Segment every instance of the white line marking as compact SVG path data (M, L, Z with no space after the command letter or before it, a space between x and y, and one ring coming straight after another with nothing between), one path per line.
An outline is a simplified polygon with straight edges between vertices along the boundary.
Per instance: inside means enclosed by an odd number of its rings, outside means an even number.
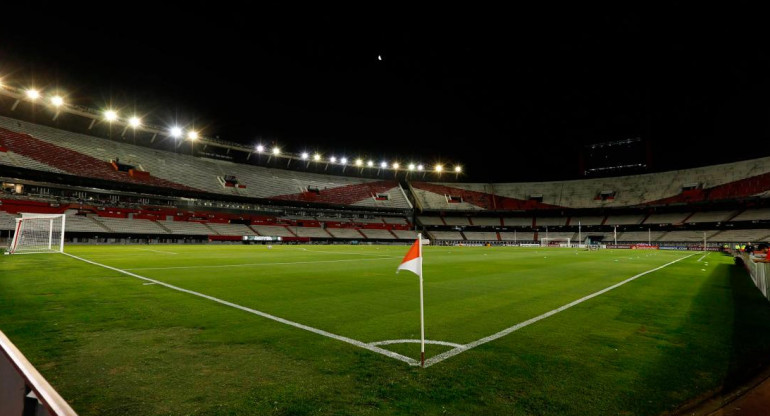
M641 273L601 290L569 303L538 316L525 321L491 335L461 346L432 357L425 361L425 368L481 345L500 338L520 329L556 314L607 292L621 286L647 274L660 270L668 266L695 255L695 253L689 255Z
M396 344L413 343L421 343L421 340L417 339L400 339L396 340L388 340L372 342L367 345L377 346L384 345ZM444 341L430 340L425 339L425 344L431 344L448 346L458 348L463 345Z
M115 271L143 280L157 284L178 291L194 295L253 314L275 321L343 342L398 360L413 366L420 365L419 361L376 346L370 345L361 341L335 334L319 329L288 320L277 316L243 306L198 292L175 286L164 282L149 278L120 269L92 261L67 253L61 253L78 260Z
M145 282L147 283L143 283L143 285L153 285L157 283L152 282Z
M333 255L334 254L359 255L366 256L376 256L390 258L398 258L400 257L389 256L373 253L360 253L348 252L330 251L314 250L310 250L303 248L302 251L329 254Z
M709 254L708 252L706 253L697 260L697 262L699 262Z
M147 249L139 249L143 251L148 251L153 252L167 254L177 255L179 253L166 251Z
M229 265L209 265L187 266L157 267L133 268L128 268L123 270L160 270L183 269L208 268L244 267L253 266L282 265L307 264L326 263L349 262L384 260L387 258L370 258L368 259L350 259L338 260L316 261L286 262L260 263L235 264Z

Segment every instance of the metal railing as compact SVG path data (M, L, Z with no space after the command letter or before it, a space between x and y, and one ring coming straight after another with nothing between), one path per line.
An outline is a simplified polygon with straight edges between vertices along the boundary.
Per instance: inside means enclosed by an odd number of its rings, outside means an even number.
M0 331L0 415L7 416L39 415L52 416L77 416L76 412L66 402L31 364L5 334Z
M754 262L748 254L741 253L740 257L742 258L744 265L756 287L758 288L765 298L770 299L770 293L768 289L768 277L770 275L767 270L770 269L770 263L762 263Z

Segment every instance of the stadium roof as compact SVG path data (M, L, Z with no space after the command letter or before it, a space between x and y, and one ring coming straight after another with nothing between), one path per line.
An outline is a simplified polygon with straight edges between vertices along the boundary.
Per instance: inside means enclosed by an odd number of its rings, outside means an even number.
M251 146L257 142L299 152L330 149L352 159L364 153L404 164L412 160L429 165L462 162L464 175L475 182L567 178L577 176L580 151L588 144L638 137L649 144L653 171L686 167L768 155L767 146L735 144L766 142L770 67L759 17L722 10L700 16L690 8L673 6L660 13L641 14L634 10L539 8L461 11L403 9L399 4L388 10L261 10L246 14L235 5L198 2L173 5L140 2L103 18L90 17L97 6L48 5L29 9L21 3L4 6L4 23L0 28L0 76L22 79L27 86L49 91L60 88L65 102L101 109L119 105L124 116L136 115L144 126L168 124L191 125L211 136Z

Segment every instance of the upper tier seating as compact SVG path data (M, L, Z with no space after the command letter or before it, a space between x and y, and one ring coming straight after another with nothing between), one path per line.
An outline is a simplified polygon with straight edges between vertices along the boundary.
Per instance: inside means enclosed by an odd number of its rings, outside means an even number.
M288 237L294 237L295 235L290 232L285 226L256 225L251 225L251 229L252 228L262 236Z
M444 220L447 225L454 226L466 226L470 225L470 224L467 217L444 217Z
M644 224L680 224L684 222L685 218L691 214L689 213L661 213L659 214L651 214L644 222Z
M601 225L605 217L603 216L583 216L581 217L572 217L570 220L570 224L575 226L579 225L584 226L597 225Z
M742 221L765 220L770 220L770 209L750 209L741 213L730 221Z
M221 235L236 236L253 235L257 235L254 231L247 226L242 224L216 223L206 223L216 234Z
M512 226L531 227L533 224L533 217L504 217L503 220L505 226Z
M501 219L498 217L472 217L471 220L475 226L501 226Z
M327 230L330 234L336 238L351 239L362 239L366 238L354 228L327 228Z
M135 219L131 220L122 218L117 218L101 217L96 220L112 231L118 233L141 234L167 234L167 232L154 221L139 219Z
M408 230L393 230L393 233L400 239L416 239L418 234L414 231Z
M10 150L0 158L0 163L40 170L121 182L126 182L158 187L200 191L214 194L237 195L249 197L371 207L409 209L410 206L397 182L328 175L268 168L211 159L199 158L184 154L157 150L134 145L65 131L0 116L0 143ZM108 162L117 157L123 163L151 173L149 177L132 177L125 172L117 172ZM223 187L219 178L227 175L234 175L247 188ZM377 193L388 194L388 200L375 198ZM307 192L308 186L320 190L319 194Z
M333 237L322 228L318 227L290 227L291 231L292 231L299 237L329 238Z
M708 212L696 212L685 222L690 223L718 222L726 221L734 216L738 212L734 211L712 211Z
M158 225L169 230L172 234L195 235L209 235L214 234L211 229L205 226L204 224L196 222L178 221L157 221Z
M421 224L426 225L444 225L444 223L440 217L424 216L418 216L418 220Z
M439 240L464 240L460 232L448 231L430 231L428 232L432 237L432 239Z
M770 198L770 158L762 158L747 161L683 170L623 177L588 179L568 181L516 183L434 183L414 182L410 184L418 206L425 210L446 211L505 210L572 208L627 207L736 199L757 196ZM461 203L453 202L448 196L463 198ZM614 196L608 198L596 198L603 192Z

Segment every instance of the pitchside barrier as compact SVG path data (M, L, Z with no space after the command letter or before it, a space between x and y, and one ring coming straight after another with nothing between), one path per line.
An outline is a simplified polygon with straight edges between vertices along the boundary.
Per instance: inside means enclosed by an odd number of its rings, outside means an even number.
M757 263L751 260L751 256L745 253L740 253L740 257L743 261L743 263L757 288L758 288L765 298L770 299L770 291L768 288L768 277L770 277L770 263Z
M61 397L0 330L0 415L5 416L77 416L73 409Z

